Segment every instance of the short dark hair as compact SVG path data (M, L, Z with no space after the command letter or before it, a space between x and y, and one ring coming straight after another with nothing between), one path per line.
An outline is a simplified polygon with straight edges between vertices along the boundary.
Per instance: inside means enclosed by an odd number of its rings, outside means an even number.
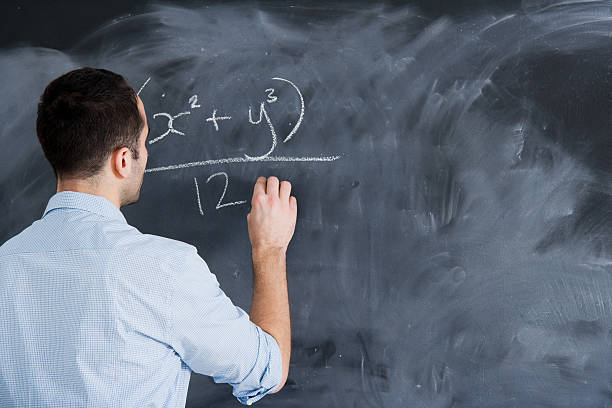
M138 140L144 126L144 122L139 111L136 94L122 76L108 70L85 67L69 72L57 78L48 84L40 98L36 125L37 135L45 155L53 168L56 177L65 176L80 178L87 178L98 174L105 161L115 149L128 146L134 159L138 159Z

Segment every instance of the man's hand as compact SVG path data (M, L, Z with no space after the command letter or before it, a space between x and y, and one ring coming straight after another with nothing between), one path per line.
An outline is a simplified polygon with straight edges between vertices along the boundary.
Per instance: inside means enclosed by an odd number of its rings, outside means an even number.
M274 251L285 252L294 233L297 214L297 199L291 195L291 185L287 180L279 183L279 179L275 177L259 177L255 183L251 205L251 210L247 217L248 228L253 254Z

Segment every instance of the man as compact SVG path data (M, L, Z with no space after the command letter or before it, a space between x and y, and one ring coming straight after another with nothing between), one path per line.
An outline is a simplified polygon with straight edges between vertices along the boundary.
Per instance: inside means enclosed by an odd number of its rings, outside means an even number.
M138 200L147 160L146 140L149 130L143 102L121 76L103 69L82 68L70 72L49 83L38 105L37 136L57 178L57 193L51 197L41 218L0 247L0 407L184 407L191 371L211 376L216 382L230 383L239 402L250 405L268 393L279 392L287 378L290 353L290 330L285 255L296 225L297 204L288 181L259 177L255 185L247 222L252 249L254 289L250 316L230 302L194 246L174 240L143 233L128 225L119 208Z

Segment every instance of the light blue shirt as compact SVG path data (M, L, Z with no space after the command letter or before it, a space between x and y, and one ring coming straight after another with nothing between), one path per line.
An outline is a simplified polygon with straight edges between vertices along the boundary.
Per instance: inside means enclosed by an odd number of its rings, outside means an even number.
M193 246L179 241L143 233L128 224L120 210L104 197L65 190L51 197L42 218L0 247L0 407L184 407L191 371L214 377L214 381L232 384L234 396L248 406L279 386L282 375L280 350L275 339L249 320L248 314L233 304L220 288L217 280Z

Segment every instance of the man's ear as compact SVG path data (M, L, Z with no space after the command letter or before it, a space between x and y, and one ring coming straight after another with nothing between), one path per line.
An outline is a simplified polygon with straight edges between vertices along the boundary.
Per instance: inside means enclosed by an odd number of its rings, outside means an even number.
M119 178L127 178L129 175L129 169L131 157L129 148L125 147L122 147L115 150L111 155L111 162L110 160L111 169L114 175Z

